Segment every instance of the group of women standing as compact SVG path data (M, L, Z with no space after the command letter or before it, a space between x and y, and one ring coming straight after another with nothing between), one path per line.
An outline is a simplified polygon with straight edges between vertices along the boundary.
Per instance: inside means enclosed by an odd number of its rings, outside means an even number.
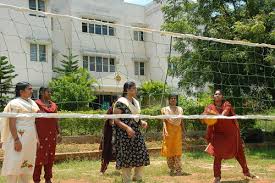
M2 167L2 176L6 176L7 183L29 183L32 177L35 183L40 183L41 168L44 167L45 176L44 177L46 183L51 183L52 174L52 170L55 154L56 142L61 139L59 127L58 126L57 119L45 118L23 117L18 117L16 118L8 118L2 119L1 141L4 152L4 159ZM21 82L16 84L15 93L16 93L16 97L8 103L3 112L22 113L53 113L57 112L57 107L55 103L51 101L51 93L50 89L42 87L40 88L39 99L35 101L31 100L32 92L32 85L26 82Z
M40 182L41 169L44 165L45 177L46 183L51 183L52 173L56 144L61 139L60 130L58 126L57 119L45 118L19 117L17 118L5 118L2 124L1 141L3 143L4 155L4 160L2 168L2 175L7 177L7 183L28 183L32 175L34 183ZM105 172L109 162L115 159L117 169L121 169L123 183L128 183L134 181L142 181L144 166L150 165L149 155L144 138L141 132L140 128L147 128L147 122L136 118L120 118L122 119L107 120L104 129L104 138L101 146L102 152L102 160L101 173ZM256 177L249 173L243 149L238 122L234 119L218 119L217 123L208 127L206 139L209 144L207 150L208 153L214 156L214 182L219 183L221 179L221 163L222 159L236 158L242 167L244 175L252 178ZM182 148L182 141L184 133L184 124L182 119L163 119L163 143L161 153L162 156L166 157L171 176L179 176L183 175L181 162ZM29 98L32 96L32 86L28 83L23 82L16 85L16 98L9 102L3 112L26 113L53 113L57 112L57 105L51 101L51 91L47 88L41 87L39 100L34 101ZM141 113L140 103L136 100L137 90L135 82L125 82L122 97L118 98L111 108L108 110L108 114L122 114L137 115ZM234 110L230 103L224 100L221 91L217 90L213 97L214 102L205 108L204 114L218 114L226 116L231 116L235 115ZM169 95L169 105L161 109L161 114L166 115L183 115L183 109L177 106L177 95Z
M122 183L128 183L132 181L142 181L142 176L143 168L150 164L148 152L144 140L144 138L140 131L140 127L147 128L147 123L143 120L131 118L122 118L124 119L108 120L105 125L104 136L105 137L109 135L109 138L103 139L102 152L102 163L101 172L103 173L107 170L106 162L116 159L116 168L122 170ZM243 173L246 177L255 178L250 172L247 165L241 138L239 126L236 119L218 119L216 123L213 125L208 126L206 139L209 144L206 151L211 155L214 156L214 163L213 167L214 171L214 183L220 183L221 177L221 161L224 159L236 158L243 170ZM182 119L174 118L163 120L163 143L161 153L161 155L167 158L167 163L171 176L183 176L181 159L182 153L182 144L184 133L184 124ZM136 86L134 82L126 82L124 85L123 96L119 98L113 106L109 114L140 114L140 103L135 99L137 92ZM229 102L224 100L221 90L217 90L213 96L213 103L205 108L204 114L213 114L213 110L216 115L233 116L235 115L234 109ZM183 115L183 109L177 105L177 95L171 94L168 99L169 105L161 109L161 114L166 115ZM106 128L112 129L110 133L106 133ZM131 176L132 169L134 169L134 175ZM106 152L109 152L109 156L106 156Z

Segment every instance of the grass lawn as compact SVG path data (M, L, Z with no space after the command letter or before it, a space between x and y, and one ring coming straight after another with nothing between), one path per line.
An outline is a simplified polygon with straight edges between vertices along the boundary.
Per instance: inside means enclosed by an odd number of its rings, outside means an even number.
M145 168L144 182L153 183L181 183L179 182L189 183L212 182L213 179L212 174L212 158L203 152L194 152L192 153L185 153L182 158L183 164L183 169L186 174L185 176L177 177L170 177L168 174L168 170L165 159L161 157L151 157L151 165ZM114 163L109 164L109 168L104 176L99 174L100 161L92 161L85 160L81 161L70 161L57 164L54 167L54 183L112 183L121 182L119 171L115 170ZM252 172L260 177L258 180L244 180L240 167L235 160L230 160L223 162L222 173L224 183L245 183L249 182L254 183L254 182L263 183L275 183L275 149L268 149L264 150L252 150L247 152L248 165L251 171ZM0 177L0 183L5 182L4 178Z

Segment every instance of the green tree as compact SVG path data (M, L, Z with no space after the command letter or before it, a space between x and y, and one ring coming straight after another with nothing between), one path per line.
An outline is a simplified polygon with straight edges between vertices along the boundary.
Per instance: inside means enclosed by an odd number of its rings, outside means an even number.
M158 81L147 81L143 83L142 84L139 89L139 97L140 95L142 105L147 107L151 105L161 105L166 101L166 97L167 97L171 90L171 88L167 86L165 86L165 83ZM165 91L164 89L165 87Z
M49 83L49 85L53 90L53 100L57 102L59 104L59 108L63 110L67 110L71 111L80 110L89 106L87 105L92 102L95 98L94 91L92 87L92 85L96 83L96 80L92 77L90 75L88 71L84 69L78 69L77 71L63 75L53 80Z
M275 53L275 49L225 44L212 41L207 41L191 39L175 39L174 48L182 55L179 57L172 57L171 62L177 65L172 73L180 78L179 85L190 93L194 92L194 88L204 88L208 85L213 89L222 89L229 98L240 113L249 112L245 109L254 110L262 110L275 104L275 66L274 68ZM165 22L163 26L163 30L181 33L188 33L210 37L227 39L248 41L256 43L260 43L275 44L275 26L274 0L268 0L257 1L253 0L200 0L196 1L182 0L167 0L162 2Z
M71 49L67 49L69 50L69 54L67 55L61 55L65 58L62 60L61 61L61 67L56 67L54 68L54 72L55 72L61 75L65 75L69 74L73 72L76 72L79 68L78 64L79 60L75 59L79 56L78 55L74 55L73 56L72 51Z
M15 72L14 68L16 68L11 64L9 64L6 56L0 56L0 109L3 109L7 101L8 100L10 99L9 94L13 94L14 92L10 90L14 88L12 84L12 80L18 75L13 73Z

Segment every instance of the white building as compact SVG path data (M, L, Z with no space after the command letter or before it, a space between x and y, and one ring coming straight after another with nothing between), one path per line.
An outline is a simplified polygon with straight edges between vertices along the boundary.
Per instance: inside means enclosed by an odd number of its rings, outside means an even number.
M167 58L169 51L169 46L170 38L156 33L150 33L114 25L106 25L104 22L159 30L163 22L163 16L160 9L160 5L153 3L143 6L126 3L122 0L23 0L0 0L1 3L64 15L69 15L80 18L95 20L97 22L89 22L71 18L43 16L30 14L30 12L24 13L6 8L0 6L0 55L6 55L14 66L18 75L14 82L23 81L28 81L37 89L42 85L47 85L54 75L52 68L59 65L63 54L68 55L68 49L72 49L73 55L78 55L79 65L81 67L87 68L98 81L97 92L99 96L97 102L102 104L110 101L112 95L116 95L121 93L124 82L128 80L135 81L139 86L143 81L150 80L156 80L165 81L167 68ZM177 80L168 77L168 84L173 87L177 87ZM115 75L119 75L122 78L119 82L115 79Z

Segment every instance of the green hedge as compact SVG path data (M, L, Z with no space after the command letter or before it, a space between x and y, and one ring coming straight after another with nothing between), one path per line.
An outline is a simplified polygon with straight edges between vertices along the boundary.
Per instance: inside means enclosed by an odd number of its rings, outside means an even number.
M147 128L146 132L158 132L162 131L162 121L160 120L154 119L150 119L145 121L149 122L148 123L148 130ZM154 116L162 114L160 113L161 107L159 106L154 106L156 107L146 108L141 111L141 113L145 115L149 115Z
M66 136L79 135L96 135L101 133L104 125L104 121L106 120L100 119L93 119L75 118L65 118L60 120L60 124L62 132L62 134ZM107 111L97 110L95 111L77 111L77 113L90 114L105 114L106 112ZM66 114L66 111L62 111L63 113L65 112Z
M189 98L183 96L179 97L179 107L180 105L183 109L185 115L195 115L202 114L204 110L205 107L211 103L211 99L209 94L204 93L204 94L199 95L197 99ZM206 125L203 124L197 119L193 120L185 120L185 126L187 131L199 131L206 130Z
M105 120L101 119L87 119L75 118L69 119L71 118L60 119L60 125L62 130L62 134L67 136L70 135L97 135L101 133L104 125ZM148 129L145 131L149 133L154 132L161 132L162 130L162 120L150 119L145 121L149 123ZM202 125L198 120L187 120L186 123L186 127L188 131L199 130L204 130L206 125ZM143 109L141 113L145 115L160 115L161 106L155 106L155 107L147 108ZM90 110L92 111L77 111L77 113L90 114L104 114L107 112L103 110L98 110L94 111ZM193 111L200 111L201 114L202 107L194 107L191 109L188 108L188 110ZM66 111L62 111L63 113L65 112L66 114Z
M60 120L60 125L62 130L62 134L67 136L70 135L97 135L101 133L104 125L105 120L103 119L91 119L71 118L73 119L67 118L65 118ZM160 120L147 120L149 125L149 128L145 131L150 132L158 132L162 130L162 124ZM142 114L149 115L159 115L160 113L160 108L161 107L157 106L156 107L148 108L142 110ZM97 110L95 111L91 110L89 111L76 111L77 113L90 114L106 114L106 111L102 110ZM67 113L67 111L62 111L63 113Z
M75 119L60 119L60 123L62 130L63 135L96 135L101 134L104 123L105 120L101 119L83 119L77 118ZM178 105L182 107L185 115L190 115L201 114L204 110L205 106L206 106L212 102L209 94L203 94L199 96L197 100L184 97L179 97L179 103ZM206 125L202 124L199 120L185 120L185 125L187 132L197 131L201 131L206 130ZM242 136L245 138L249 130L255 128L255 120L239 120ZM161 120L149 119L151 120L147 120L149 126L146 132L150 133L153 132L162 132L162 124ZM156 106L142 109L142 114L147 115L160 115L161 106L157 105ZM77 113L92 114L104 114L107 112L103 110L98 110L94 111L77 111ZM65 110L61 112L66 112Z

